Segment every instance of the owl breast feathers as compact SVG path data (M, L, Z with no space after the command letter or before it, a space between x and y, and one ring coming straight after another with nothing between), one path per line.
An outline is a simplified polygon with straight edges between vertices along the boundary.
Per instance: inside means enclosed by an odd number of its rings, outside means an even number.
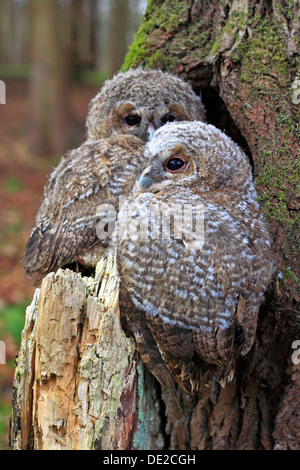
M167 385L174 379L189 393L195 393L200 382L200 371L217 376L219 381L224 384L231 379L235 359L240 354L245 355L252 346L255 336L259 306L272 277L273 265L270 239L265 221L259 210L250 166L244 153L231 139L213 126L198 122L169 123L157 131L145 151L148 165L137 182L127 204L122 205L116 230L118 268L122 284L122 309L125 323L135 336L138 346L145 361L162 384Z
M105 220L109 222L115 215L118 208L118 197L128 195L140 170L144 156L143 145L151 137L156 129L170 121L204 119L205 113L200 98L195 94L190 86L177 77L158 71L138 69L119 74L106 82L100 92L91 102L87 120L87 141L78 148L63 156L58 166L54 169L44 190L44 196L36 220L36 225L31 234L26 247L23 261L26 274L38 285L46 274L72 263L78 262L88 266L95 266L100 257L104 255L109 244L109 238L99 238L99 224ZM114 206L111 212L102 205Z

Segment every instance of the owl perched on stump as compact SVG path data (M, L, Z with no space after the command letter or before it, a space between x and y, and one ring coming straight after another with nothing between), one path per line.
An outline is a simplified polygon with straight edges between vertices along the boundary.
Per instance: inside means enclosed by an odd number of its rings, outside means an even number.
M260 212L250 166L244 153L229 137L213 126L198 122L171 123L156 131L153 140L146 146L145 157L147 165L136 184L127 204L123 204L114 236L117 242L117 260L122 289L122 313L125 325L135 337L143 359L161 383L167 386L175 379L190 394L196 394L202 376L215 377L223 385L232 379L235 359L249 352L255 337L259 307L272 277L273 263L270 238L265 220Z
M90 103L87 121L87 141L78 148L66 154L51 174L44 191L44 196L36 220L36 225L31 234L26 247L23 261L26 274L38 285L46 274L59 268L77 262L90 267L95 266L100 257L104 255L109 244L109 237L100 238L96 228L103 220L114 216L113 211L104 208L108 205L118 209L118 198L127 196L132 188L135 179L140 171L143 159L143 147L145 142L152 137L155 130L167 122L200 119L205 119L204 108L200 99L188 84L176 77L158 70L148 70L138 69L118 74L104 84L100 92Z

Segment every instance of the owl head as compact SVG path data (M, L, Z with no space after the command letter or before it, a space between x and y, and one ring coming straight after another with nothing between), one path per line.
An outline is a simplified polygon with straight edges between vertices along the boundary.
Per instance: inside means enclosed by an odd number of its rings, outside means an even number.
M199 122L184 122L170 123L156 131L152 140L147 145L145 150L147 166L140 178L137 185L137 190L155 193L170 186L194 186L205 191L232 187L241 192L248 193L251 198L256 197L253 181L251 167L244 152L228 136L212 125L197 121Z
M152 138L154 131L168 122L177 121L205 120L205 111L200 99L186 82L173 75L157 70L138 69L117 74L111 79L106 81L101 90L90 103L86 126L88 140L96 141L101 137L107 137L113 134L128 134L136 136L145 142Z

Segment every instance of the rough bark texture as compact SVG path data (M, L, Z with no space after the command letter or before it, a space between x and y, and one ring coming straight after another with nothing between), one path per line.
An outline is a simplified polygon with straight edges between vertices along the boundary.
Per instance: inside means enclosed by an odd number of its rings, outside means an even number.
M170 71L190 81L196 91L202 91L210 122L223 129L243 147L251 160L262 207L269 221L274 243L274 254L282 277L279 283L280 291L270 292L261 309L255 344L248 355L239 361L233 382L223 389L216 385L209 388L202 387L197 402L182 392L161 391L160 387L136 361L133 342L121 331L117 312L118 282L113 266L97 269L103 279L98 297L99 273L95 282L67 270L48 275L28 310L15 379L14 404L11 438L13 449L26 448L181 449L300 449L300 368L292 360L292 343L300 338L299 304L300 300L299 229L299 158L298 149L299 109L294 86L299 68L299 14L296 1L261 0L257 1L151 0L144 20L125 62L124 68L141 65Z
M133 339L127 337L121 328L119 318L118 288L119 282L112 255L99 263L96 279L82 278L80 274L67 270L49 274L43 281L40 289L36 290L32 303L26 313L26 323L22 335L22 343L15 374L13 401L14 413L11 429L11 444L13 449L55 450L74 449L135 449L147 447L147 434L143 429L149 425L151 402L147 388L153 378L145 378L142 364L137 364Z
M151 0L142 25L126 59L124 69L137 66L156 67L177 74L190 82L196 91L201 91L208 111L208 121L223 129L245 149L252 162L261 204L269 221L274 243L274 253L282 278L280 282L281 296L270 294L261 310L255 345L247 356L239 363L234 382L223 390L202 390L198 404L193 405L188 424L187 447L195 449L300 449L300 430L299 409L300 401L299 378L299 365L292 363L292 343L300 338L299 318L300 284L299 250L300 246L299 213L300 206L299 137L299 43L300 15L298 1L261 0L223 1L187 0L183 1ZM173 423L178 418L170 405L167 409L168 422Z

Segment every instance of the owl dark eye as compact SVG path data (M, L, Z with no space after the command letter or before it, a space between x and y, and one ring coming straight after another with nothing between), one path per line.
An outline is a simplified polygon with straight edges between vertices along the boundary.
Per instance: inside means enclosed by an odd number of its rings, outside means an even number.
M161 118L161 122L164 124L168 123L166 122L171 122L175 121L175 117L174 116L170 114L167 114Z
M178 157L170 157L165 163L165 169L170 172L176 172L182 169L186 166L186 163L182 158Z
M127 125L132 126L134 126L140 124L141 120L141 117L137 115L129 115L125 117L125 121Z

